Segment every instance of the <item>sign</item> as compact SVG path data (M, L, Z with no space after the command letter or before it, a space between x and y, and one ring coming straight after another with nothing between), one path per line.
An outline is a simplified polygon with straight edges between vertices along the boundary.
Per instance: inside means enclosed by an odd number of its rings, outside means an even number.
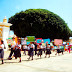
M50 39L49 38L47 39L43 39L44 43L46 43L46 41L49 45L50 43Z
M30 42L34 42L35 40L35 36L27 36L27 40L25 41Z
M54 44L57 45L62 45L63 40L61 39L54 39Z
M8 45L11 45L12 43L12 38L8 38L7 41Z
M27 45L31 44L29 43L31 42L27 42Z
M36 38L36 44L42 44L42 38Z
M21 43L22 45L27 44L26 40L21 40Z

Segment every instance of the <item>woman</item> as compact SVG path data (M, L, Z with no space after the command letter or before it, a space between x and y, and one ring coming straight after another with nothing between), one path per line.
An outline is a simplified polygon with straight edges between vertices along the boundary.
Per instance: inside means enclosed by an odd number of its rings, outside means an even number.
M48 54L50 56L47 58L50 58L51 51L50 46L50 44L46 44L46 52L45 59Z
M2 61L2 64L4 64L3 60L4 54L4 45L2 40L0 40L0 57Z

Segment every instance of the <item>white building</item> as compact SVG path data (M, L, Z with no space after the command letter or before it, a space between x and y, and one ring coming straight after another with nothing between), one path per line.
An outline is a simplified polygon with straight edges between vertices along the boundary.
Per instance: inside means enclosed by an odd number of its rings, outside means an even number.
M12 24L11 23L7 23L7 21L6 16L3 20L3 22L0 22L0 39L3 40L6 48L5 51L7 51L8 50L8 46L7 42L6 38L7 40L9 36L10 26L12 26Z

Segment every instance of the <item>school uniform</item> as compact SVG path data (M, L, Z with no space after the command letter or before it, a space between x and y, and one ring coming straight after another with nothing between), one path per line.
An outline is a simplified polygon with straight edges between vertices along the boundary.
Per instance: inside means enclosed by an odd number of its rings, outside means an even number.
M4 56L4 44L1 44L0 47L1 45L0 52L0 58L3 58Z
M29 55L30 50L30 46L27 46L28 54Z
M34 55L33 50L34 52L34 44L31 44L29 54L30 57Z
M46 55L49 54L51 54L50 44L49 46L48 44L48 47L46 49Z
M17 47L15 49L15 53L14 54L15 58L20 57L21 57L21 44L17 45ZM18 47L19 47L19 48L18 49Z
M35 56L37 53L37 44L35 44Z
M42 47L43 49L42 45L39 45L39 47L38 52L39 50L38 55L42 55Z
M57 45L57 53L60 53L60 46L58 47Z
M25 44L23 47L24 54L26 55L27 46Z
M13 43L11 46L11 51L9 57L10 59L12 55L15 51L13 48L16 46L16 42L14 40Z

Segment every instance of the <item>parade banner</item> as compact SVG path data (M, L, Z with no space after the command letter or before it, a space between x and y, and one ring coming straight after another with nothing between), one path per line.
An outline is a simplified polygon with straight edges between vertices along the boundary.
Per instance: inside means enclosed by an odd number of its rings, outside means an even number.
M42 38L36 38L36 44L42 44Z
M31 42L27 42L27 45L31 44L29 43Z
M12 38L8 38L7 41L8 45L11 45L12 43Z
M21 43L22 45L27 44L26 40L21 40Z
M49 38L47 39L43 39L44 43L46 43L46 41L49 45L50 43L50 39Z
M54 39L54 44L57 45L62 45L63 41L62 39Z
M30 42L35 42L35 36L27 36L27 40L25 41Z

